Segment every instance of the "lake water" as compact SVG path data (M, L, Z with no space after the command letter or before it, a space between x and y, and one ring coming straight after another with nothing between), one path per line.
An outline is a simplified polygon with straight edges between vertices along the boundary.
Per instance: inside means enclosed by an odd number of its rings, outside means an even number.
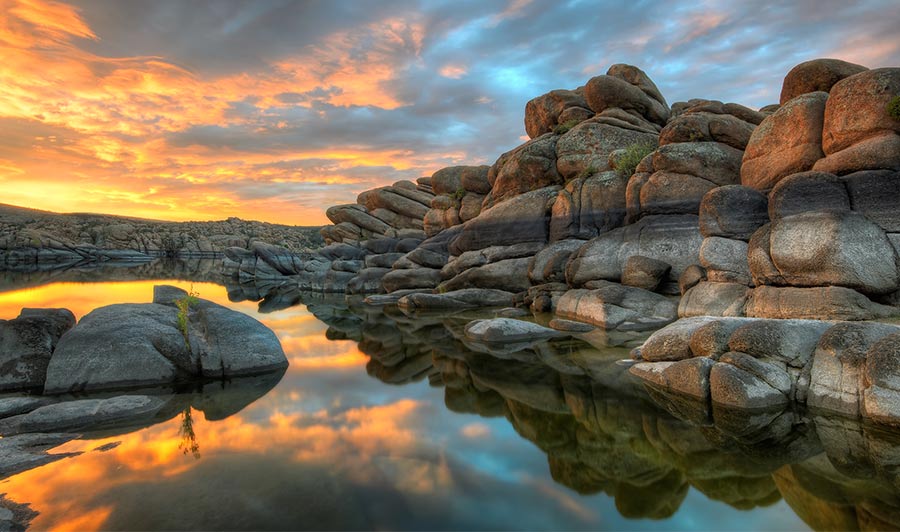
M224 387L214 384L176 398L168 420L129 432L92 434L52 450L71 456L0 481L7 507L26 503L36 515L30 525L33 530L283 529L792 530L896 527L900 497L896 488L900 449L892 433L791 411L750 431L742 420L730 428L671 415L630 382L616 363L638 339L596 336L591 345L571 341L495 352L460 341L458 332L470 315L407 317L398 312L345 304L343 299L289 294L262 306L271 312L260 313L256 302L229 302L242 288L198 281L165 281L257 318L277 333L291 364L285 374ZM22 306L70 308L79 318L97 307L118 302L149 302L157 279L78 283L79 276L42 278L9 275L0 294L0 318L14 318ZM299 299L306 303L278 309Z

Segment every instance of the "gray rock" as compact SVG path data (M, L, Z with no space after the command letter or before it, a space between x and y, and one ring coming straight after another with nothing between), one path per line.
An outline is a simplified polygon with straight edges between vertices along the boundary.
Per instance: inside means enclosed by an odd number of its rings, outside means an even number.
M658 171L649 176L640 189L640 212L646 214L697 214L703 197L718 185L708 180L688 174L682 174L665 171Z
M489 307L507 307L515 304L515 294L499 290L467 288L441 294L423 293L415 293L404 295L397 303L401 308L426 310L435 309L455 309Z
M707 401L710 396L710 372L715 363L712 359L701 357L696 357L689 359L678 361L663 369L663 375L666 380L669 391L703 401Z
M458 237L450 244L451 253L458 256L467 251L478 250L493 246L508 246L521 243L534 242L547 243L549 235L550 212L558 192L558 187L549 187L524 193L484 211L476 218L466 223Z
M581 91L577 91L558 89L532 99L525 106L525 126L526 132L530 138L535 138L550 132L559 124L565 123L567 120L560 120L561 114L567 109L575 107L584 109L588 107Z
M494 343L532 341L565 336L564 333L530 322L509 318L492 318L494 319L475 320L465 326L465 335L470 339L482 342Z
M623 285L636 287L651 291L655 291L664 280L666 279L671 267L668 263L651 258L638 255L634 255L627 258L624 265L621 281Z
M326 215L335 225L344 222L352 223L360 228L376 234L389 235L392 229L389 225L369 214L364 207L356 204L330 206L326 211Z
M709 357L716 358L729 351L729 341L734 331L751 320L750 318L718 318L701 325L694 330L690 338L690 350L695 357Z
M803 368L810 361L820 337L832 325L823 321L790 319L784 320L767 319L765 320L751 320L734 331L729 340L729 350L745 353L760 359L770 359L779 361L796 368Z
M559 240L545 247L534 255L533 261L529 264L528 279L534 284L541 284L549 282L565 282L565 267L571 257L585 242L581 240L570 239L572 240Z
M481 288L502 290L510 292L523 292L531 286L528 276L528 271L532 258L527 257L503 260L468 269L439 285L440 290L452 291L467 288Z
M562 185L564 181L557 171L557 141L559 137L553 134L547 134L531 140L509 152L502 155L491 170L494 174L490 195L486 200L485 207L495 206L516 196L550 186Z
M59 432L82 432L117 427L141 425L150 422L167 403L170 397L163 397L140 395L131 396L119 396L106 399L89 399L61 402L41 407L28 413L0 420L0 434L6 436L24 433Z
M678 316L684 318L698 316L714 316L737 317L744 316L747 302L751 292L745 284L726 282L708 282L702 281L686 291L679 303L678 310Z
M752 283L748 260L748 244L744 241L718 237L707 237L701 246L699 255L700 263L707 271L707 276L711 281L720 282L730 282L747 285Z
M845 213L851 210L850 202L845 184L833 174L811 171L790 175L778 182L771 192L768 208L769 216L772 221L792 215L815 211L824 212Z
M440 269L424 268L413 269L395 269L385 275L382 279L382 284L386 292L391 293L399 290L408 289L435 288L441 281Z
M717 361L724 364L729 364L743 370L761 380L787 397L791 399L794 385L794 381L784 364L776 361L767 361L756 358L745 353L735 352L727 352L719 357Z
M876 422L900 427L900 333L895 333L883 337L870 346L866 354L864 379L870 386L864 390L862 401L862 416Z
M599 288L592 290L569 290L559 300L556 311L559 316L594 324L607 329L626 328L631 330L652 329L673 321L677 313L677 307L674 301L655 293L640 289L607 282L598 281Z
M370 255L366 257L364 263L366 268L390 268L398 260L406 254L402 253L384 253L382 254Z
M707 280L707 273L704 267L697 264L694 264L687 267L679 277L678 282L679 292L682 295L702 281Z
M559 138L556 147L557 152L556 169L566 181L578 177L588 177L593 174L602 173L612 169L608 163L610 156L614 151L636 145L648 145L653 147L657 146L657 134L653 132L637 131L609 124L603 116L597 116L580 123Z
M554 318L548 324L551 328L560 331L570 333L587 333L596 330L596 327L591 324L558 318Z
M753 188L737 185L729 185L713 189L704 196L700 205L699 218L700 232L706 237L716 236L748 241L753 233L760 227L769 222L766 196Z
M869 348L883 337L900 332L900 327L879 323L839 323L826 331L821 337L817 345L812 364L807 404L811 407L855 417L860 416L860 402L863 390L867 387L864 377L866 365L866 355Z
M883 171L865 171L857 172L847 175L842 178L847 188L850 203L854 211L859 212L887 232L900 232L900 172Z
M567 266L566 279L571 286L582 286L588 281L600 279L617 281L621 279L624 264L628 257L635 255L641 255L668 263L673 267L669 277L675 281L688 266L699 262L699 251L702 241L696 215L681 215L677 216L646 216L637 223L611 231L589 241L572 257Z
M370 267L360 270L357 275L348 282L346 290L348 294L370 294L382 292L384 291L382 280L391 270L387 268Z
M715 318L707 317L693 317L680 319L653 333L639 349L641 359L649 362L668 361L676 361L691 358L695 356L691 349L691 339L694 333L701 327L713 322Z
M8 320L0 320L0 390L8 391L41 389L45 381L48 364L60 338L75 324L75 318L71 311L64 309L32 309L24 308L16 319Z
M616 171L598 171L587 177L577 177L567 183L565 189L560 191L552 209L552 217L550 223L550 242L571 238L588 239L623 225L626 213L626 189L629 179Z
M715 404L736 409L771 409L784 407L789 401L787 396L761 379L750 373L731 364L716 363L711 367L709 379L711 400Z
M650 122L661 125L665 125L669 115L668 107L657 100L647 95L641 88L615 76L606 75L593 77L585 84L584 95L588 105L596 114L610 108L617 108L638 113Z
M804 287L832 285L855 289L865 293L882 294L893 292L900 286L900 272L895 251L882 230L863 216L855 213L806 213L780 219L772 223L769 241L769 255L773 264L787 284Z
M15 474L38 467L62 459L76 455L80 453L58 453L50 454L46 451L75 439L78 435L57 433L51 434L38 433L36 434L24 434L0 438L0 478L6 478Z
M159 303L110 305L92 311L61 339L48 365L45 393L56 393L165 384L201 377L230 377L268 372L287 367L287 360L275 334L255 319L205 300L199 300L189 309L185 335L178 322L178 310L173 299L178 288L155 289Z
M22 396L20 397L8 397L0 398L0 418L4 418L29 412L39 407L47 405L56 401L52 398L35 396Z
M739 184L741 163L743 156L743 151L721 143L713 142L683 142L662 146L653 153L653 168L657 171L663 171L675 174L686 174L701 178L720 186Z
M823 58L804 62L797 65L791 69L785 77L782 85L780 101L782 105L800 95L818 91L829 92L838 81L861 72L866 71L866 67L840 60Z

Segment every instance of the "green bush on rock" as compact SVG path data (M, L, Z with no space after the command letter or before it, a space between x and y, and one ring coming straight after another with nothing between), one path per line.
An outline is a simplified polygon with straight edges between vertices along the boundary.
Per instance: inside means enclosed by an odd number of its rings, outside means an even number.
M900 94L890 100L886 108L887 115L893 118L900 120Z
M657 148L651 144L643 143L629 145L616 162L616 169L622 176L627 178L634 174L636 168L642 159L654 151Z

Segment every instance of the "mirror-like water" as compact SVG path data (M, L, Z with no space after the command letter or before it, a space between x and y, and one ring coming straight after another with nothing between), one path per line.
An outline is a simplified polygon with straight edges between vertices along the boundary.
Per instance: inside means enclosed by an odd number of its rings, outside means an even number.
M616 363L635 339L598 339L595 346L569 341L494 352L459 340L464 316L407 317L395 311L345 304L342 298L304 297L305 304L261 314L253 301L233 302L207 272L190 281L166 281L259 319L276 332L291 363L285 374L222 386L217 382L173 397L160 420L150 426L89 433L50 451L69 456L2 480L3 506L30 518L34 530L269 529L716 529L765 530L894 528L900 523L896 468L900 461L900 441L891 434L850 422L788 411L758 424L739 419L731 428L674 417L629 381ZM156 280L78 283L78 274L63 282L8 276L0 296L0 318L14 318L22 307L69 307L79 318L96 307L119 302L148 302ZM596 347L607 342L621 347Z

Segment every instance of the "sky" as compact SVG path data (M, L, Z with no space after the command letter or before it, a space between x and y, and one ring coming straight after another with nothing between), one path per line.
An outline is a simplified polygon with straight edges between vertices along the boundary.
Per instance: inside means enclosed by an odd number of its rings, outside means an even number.
M574 88L618 62L637 65L648 73L670 103L697 97L737 102L755 108L777 102L783 76L797 63L820 57L838 58L871 67L900 66L900 3L895 0L763 2L636 1L627 3L577 0L386 0L382 1L196 0L84 0L77 2L42 0L0 0L0 202L60 212L99 212L169 220L219 220L230 216L296 225L325 225L328 205L354 202L358 192L404 179L415 179L450 165L491 164L501 154L526 140L523 122L525 102L554 88Z

